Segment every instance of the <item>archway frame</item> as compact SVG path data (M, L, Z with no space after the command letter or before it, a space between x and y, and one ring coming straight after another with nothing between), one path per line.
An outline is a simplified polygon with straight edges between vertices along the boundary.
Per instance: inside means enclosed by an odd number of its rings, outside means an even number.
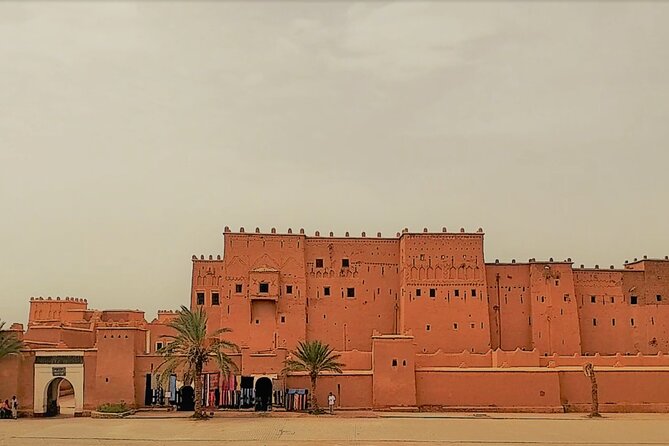
M33 403L33 412L35 416L45 416L47 412L47 407L48 399L47 394L49 387L53 381L62 378L67 380L73 387L75 407L74 412L75 416L83 414L84 390L84 374L83 351L79 351L59 350L60 351L38 351L36 354L34 370Z

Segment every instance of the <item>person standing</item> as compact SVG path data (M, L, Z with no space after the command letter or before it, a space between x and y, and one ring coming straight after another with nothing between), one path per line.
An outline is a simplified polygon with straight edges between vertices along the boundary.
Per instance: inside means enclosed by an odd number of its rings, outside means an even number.
M18 419L18 401L16 396L13 396L11 401L10 404L12 416L13 419Z
M334 413L334 406L336 401L336 397L334 396L332 392L330 392L328 396L328 399L329 413L332 414Z

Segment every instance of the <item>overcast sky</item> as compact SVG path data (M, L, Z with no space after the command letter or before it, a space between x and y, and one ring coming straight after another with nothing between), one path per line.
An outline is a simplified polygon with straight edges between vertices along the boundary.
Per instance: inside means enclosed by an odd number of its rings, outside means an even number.
M571 258L578 264L621 265L626 258L669 255L669 122L669 3L608 2L432 3L221 2L0 3L0 319L26 322L29 296L85 296L93 308L144 308L150 321L158 308L175 308L189 301L191 254L221 254L223 226L314 230L391 235L405 226L416 231L484 227L486 259Z

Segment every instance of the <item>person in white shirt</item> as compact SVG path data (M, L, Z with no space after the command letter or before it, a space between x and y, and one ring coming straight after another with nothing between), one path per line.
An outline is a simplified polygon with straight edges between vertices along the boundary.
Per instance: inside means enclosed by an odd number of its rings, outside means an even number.
M334 410L334 407L336 399L336 398L331 391L328 396L328 400L329 412L331 414L333 414Z

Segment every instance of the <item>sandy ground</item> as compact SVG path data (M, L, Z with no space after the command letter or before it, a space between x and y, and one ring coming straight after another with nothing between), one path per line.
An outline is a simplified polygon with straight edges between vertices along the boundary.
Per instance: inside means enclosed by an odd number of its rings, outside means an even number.
M343 413L333 416L287 416L277 413L268 416L255 414L224 414L207 421L193 421L182 416L166 418L166 414L140 414L132 419L110 420L60 417L48 419L1 420L0 425L0 445L16 446L31 445L175 445L179 446L224 444L245 445L297 446L316 444L320 446L345 445L493 445L599 445L669 445L669 414L624 414L608 415L601 419L589 419L580 414L538 415L474 414L405 414L375 413L359 414Z

